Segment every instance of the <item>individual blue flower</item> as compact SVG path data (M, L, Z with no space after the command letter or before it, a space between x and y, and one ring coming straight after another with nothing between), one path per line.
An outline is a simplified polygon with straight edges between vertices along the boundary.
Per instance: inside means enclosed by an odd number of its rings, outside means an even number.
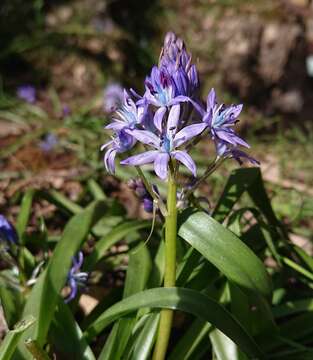
M27 85L22 85L17 88L17 94L18 98L27 102L31 104L35 103L36 99L36 90L34 86L26 84Z
M62 117L66 117L70 115L71 114L71 110L69 106L66 104L65 103L62 107Z
M118 108L122 105L124 98L124 93L123 89L120 84L116 83L111 83L105 87L103 94L103 108L105 112L110 113L114 112Z
M43 152L48 152L54 149L58 143L59 141L56 135L51 133L48 133L45 137L43 141L40 142L39 146Z
M240 145L249 148L250 146L234 132L233 126L238 122L238 117L242 110L242 104L236 105L226 106L223 104L218 104L216 97L215 91L216 90L212 89L209 94L207 98L206 110L194 102L193 103L202 116L203 121L208 127L210 131L213 141L220 141L228 143L234 146Z
M106 126L106 129L110 129L115 131L119 131L125 128L133 129L137 126L142 124L148 121L151 114L146 104L138 105L137 106L131 97L125 89L124 91L124 97L123 102L119 108L117 109L115 113L118 116L113 118L113 122Z
M64 300L66 304L67 303L73 300L76 296L79 288L83 288L86 287L86 284L89 276L87 272L81 272L80 270L82 266L84 258L83 254L80 250L76 257L73 257L72 262L72 266L68 274L67 281L67 285L68 285L70 289L70 293L66 299Z
M122 153L131 149L135 145L136 141L132 135L126 132L125 128L123 128L119 131L118 131L111 141L101 146L101 151L108 148L104 156L104 162L106 170L113 175L115 172L115 158L118 153Z
M5 248L9 248L14 244L18 244L18 237L16 231L14 227L4 216L0 214L0 242Z
M147 151L138 155L132 156L120 162L123 165L129 165L138 166L150 163L154 163L154 169L156 174L163 180L167 179L168 169L168 165L171 158L175 159L184 164L196 177L196 165L190 156L186 151L178 150L179 147L195 136L199 135L205 128L207 124L201 123L187 126L178 131L180 115L180 105L178 104L171 107L168 117L166 127L161 131L159 136L158 136L152 132L144 130L133 130L130 132L133 137L139 141L154 148L156 150Z
M163 124L163 119L166 112L170 106L177 104L181 102L188 102L189 98L180 92L184 93L184 82L181 78L180 90L178 90L173 78L165 66L159 68L156 66L154 66L151 71L151 75L146 78L145 83L146 90L144 95L138 102L137 100L137 105L147 106L148 105L152 105L158 108L154 115L153 121L156 128L161 131Z

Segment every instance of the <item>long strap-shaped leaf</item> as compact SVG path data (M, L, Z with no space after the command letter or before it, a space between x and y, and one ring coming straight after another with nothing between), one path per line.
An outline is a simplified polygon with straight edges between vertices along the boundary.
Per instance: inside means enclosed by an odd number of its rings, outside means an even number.
M95 356L83 337L82 332L79 326L75 320L74 316L68 306L61 300L58 304L55 312L54 317L49 330L49 340L52 342L57 353L62 353L62 357L73 358L83 360L95 360Z
M204 212L197 212L193 213L188 211L185 215L186 220L184 221L179 230L179 235L219 269L227 278L235 283L248 293L258 293L268 298L271 297L271 293L272 289L270 279L262 262L253 252L250 248L243 243L238 237Z
M70 220L65 229L63 235L56 248L46 270L42 273L32 290L26 304L24 311L24 315L33 315L37 320L36 325L32 334L32 338L37 339L40 345L44 344L55 309L57 303L60 296L59 294L66 281L67 275L72 262L72 258L79 249L86 238L92 227L101 217L105 209L105 203L101 201L93 203L83 211L76 215ZM23 354L23 358L27 358L27 355Z
M155 288L138 293L123 300L114 305L106 311L89 327L85 333L86 339L91 339L100 333L106 327L111 323L119 318L137 310L137 309L146 307L155 308L166 308L178 310L190 313L199 318L209 322L223 332L231 339L245 352L252 358L257 359L262 359L262 354L252 337L248 334L234 317L222 306L214 300L207 296L191 289L179 288Z
M125 282L123 298L126 298L144 289L151 269L151 261L148 249L143 243L140 243L137 248L130 253L129 258L129 262ZM121 319L115 323L110 335L110 339L109 343L106 343L102 350L98 360L104 360L121 358L132 332L135 322L135 314L126 318Z
M18 323L16 325L14 329L9 331L4 339L1 344L0 349L0 360L8 360L12 359L12 355L14 352L18 342L23 333L32 325L34 324L35 320L32 316L28 316Z

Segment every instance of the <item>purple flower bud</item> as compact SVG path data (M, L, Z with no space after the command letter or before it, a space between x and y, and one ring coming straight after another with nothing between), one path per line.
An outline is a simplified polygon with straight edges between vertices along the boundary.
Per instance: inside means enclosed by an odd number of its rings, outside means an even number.
M244 160L249 161L251 164L256 165L260 165L259 161L250 156L246 153L238 148L238 146L232 145L227 142L219 140L215 140L216 151L219 158L232 158L236 160L239 164L240 165L242 165Z
M18 244L18 237L16 231L14 227L4 216L0 214L0 242L5 248L9 248L13 244Z
M144 184L141 179L135 179L137 180L132 180L128 182L129 187L133 190L134 190L141 202L142 200L144 210L149 213L153 213L153 199L145 187ZM155 193L159 195L159 192L157 186L153 184L152 187Z
M17 88L17 94L18 98L27 102L31 104L35 103L36 99L36 91L35 87L31 85L25 84L26 85L22 85Z
M150 198L147 197L143 199L143 206L144 210L148 213L152 213L153 211L153 200Z
M169 32L165 35L164 42L164 46L165 48L169 46L173 43L174 43L176 39L176 35L172 32L171 31Z

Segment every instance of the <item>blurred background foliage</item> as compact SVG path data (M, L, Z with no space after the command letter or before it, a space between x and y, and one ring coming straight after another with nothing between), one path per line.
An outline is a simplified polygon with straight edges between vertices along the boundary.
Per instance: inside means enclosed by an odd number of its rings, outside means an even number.
M0 205L5 207L10 196L22 187L31 185L25 179L34 175L49 186L56 186L48 175L42 180L43 174L50 169L63 171L60 182L65 184L75 176L99 170L98 174L103 172L98 149L106 136L101 129L108 116L103 110L103 89L107 84L116 83L142 91L144 77L158 58L158 53L164 34L169 30L175 31L184 38L204 80L202 88L204 94L214 85L225 102L241 101L245 103L243 118L239 126L252 143L254 152L261 161L264 175L273 188L273 201L281 215L293 224L305 219L306 223L312 214L311 189L313 182L311 174L312 138L312 106L313 92L312 67L313 41L312 2L308 0L254 1L245 0L227 1L155 0L151 1L87 0L64 1L32 0L26 2L19 0L2 0L0 7L0 70L1 76L0 99L0 164L3 194L0 199ZM31 105L16 100L16 88L24 83L36 86L37 102ZM42 153L37 145L50 131L61 139L53 151ZM65 117L61 110L65 107L69 110ZM13 185L24 178L24 184ZM284 205L286 197L290 198L290 203Z

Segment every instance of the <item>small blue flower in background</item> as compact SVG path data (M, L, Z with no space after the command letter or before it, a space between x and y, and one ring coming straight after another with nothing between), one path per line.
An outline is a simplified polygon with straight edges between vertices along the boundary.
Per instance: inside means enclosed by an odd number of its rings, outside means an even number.
M65 103L62 107L62 116L65 117L69 116L71 114L71 110L69 106L66 104Z
M70 293L68 297L64 300L66 304L67 303L73 300L76 296L79 288L85 288L88 278L89 274L86 272L81 272L80 269L83 263L84 257L83 258L83 254L80 250L75 258L74 256L72 262L72 267L69 272L68 275L67 284L70 288Z
M16 231L14 227L4 216L0 214L0 244L6 249L10 248L13 244L17 245L18 243L18 237Z
M108 85L107 85L104 90L103 101L103 108L105 112L109 113L113 112L122 105L124 98L124 92L122 87L117 83L113 83Z
M57 145L59 141L56 135L50 133L46 135L43 141L40 142L39 146L44 152L48 152L54 149L56 145Z
M22 85L17 88L17 97L31 104L34 104L36 100L36 90L34 86L27 84L23 85Z

